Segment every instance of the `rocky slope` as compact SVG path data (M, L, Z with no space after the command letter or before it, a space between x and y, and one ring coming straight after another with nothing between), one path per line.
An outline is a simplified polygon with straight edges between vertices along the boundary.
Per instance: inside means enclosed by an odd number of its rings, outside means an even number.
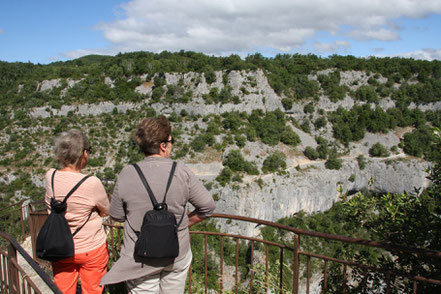
M426 171L428 163L420 159L408 157L399 151L387 158L381 159L369 158L368 150L373 144L380 142L388 148L395 146L400 142L404 130L382 134L367 134L361 142L351 143L343 158L343 167L339 170L329 170L324 167L324 161L309 161L301 152L307 146L316 147L314 136L320 135L332 142L332 128L329 122L325 128L307 134L293 125L294 130L300 137L303 142L292 151L282 144L274 147L270 147L260 142L247 142L242 151L247 160L255 161L261 166L263 156L281 149L287 156L288 169L283 175L273 174L244 177L243 182L223 187L216 185L210 191L217 196L217 212L233 214L274 221L283 217L292 215L301 210L308 212L328 210L341 194L368 188L378 192L413 192L415 188L427 187ZM179 113L184 110L188 113L202 116L240 110L249 113L254 109L269 111L283 108L280 98L270 86L263 71L259 70L253 72L233 71L228 74L228 83L234 95L240 96L240 103L208 104L202 99L215 87L221 90L224 86L222 72L216 72L216 81L211 84L206 83L204 75L197 73L180 74L176 73L165 74L166 85L177 85L181 82L184 89L192 91L193 97L189 103L154 103L149 98L152 93L152 83L146 82L137 87L135 91L146 96L145 101L138 103L119 103L105 102L94 105L66 105L57 110L47 107L34 108L30 113L33 118L45 118L53 116L66 116L71 112L83 116L94 116L115 111L122 113L128 110L136 110L147 103L160 114ZM206 182L213 182L223 168L220 158L198 162L198 157L192 158L183 158L195 173ZM326 113L341 107L349 109L356 104L364 103L346 96L343 100L333 103L323 94L314 104L316 109L321 109ZM367 83L368 76L362 72L341 72L341 83L349 86L354 89ZM299 121L318 118L317 111L312 114L304 114L303 107L311 101L298 101L286 112L287 116ZM60 85L58 79L40 83L39 91L48 91ZM253 234L253 228L242 224L228 228L229 231L246 231ZM361 171L355 158L361 154L368 158L366 168ZM395 106L391 98L384 98L379 105L385 109ZM422 110L431 109L441 109L441 102L422 106ZM110 88L113 82L106 77L106 83ZM68 81L68 87L74 86L77 81ZM226 151L238 148L229 146ZM354 81L358 81L358 86L354 86ZM345 149L336 142L341 150ZM36 178L35 183L42 184ZM204 124L200 119L197 123ZM380 77L379 82L385 82ZM315 75L308 78L315 79Z

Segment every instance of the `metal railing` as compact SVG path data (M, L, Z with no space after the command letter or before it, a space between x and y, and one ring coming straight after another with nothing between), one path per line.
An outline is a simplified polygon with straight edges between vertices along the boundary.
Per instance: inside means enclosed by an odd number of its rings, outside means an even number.
M0 212L0 231L9 234L14 237L20 241L23 241L25 237L29 235L29 230L28 224L26 220L29 214L28 215L29 200L23 200L21 201L10 205L1 209Z
M334 256L328 256L320 251L314 253L304 245L307 238L317 240L325 246L330 242L334 242L367 248L374 248L392 256L397 251L421 258L430 259L435 263L441 263L441 252L416 248L411 248L367 240L302 230L277 223L246 217L223 214L213 214L212 219L223 219L229 228L235 224L229 222L245 222L259 226L273 228L286 233L283 241L265 240L258 234L254 236L244 236L221 232L191 231L191 239L194 258L189 275L187 286L188 293L228 292L233 293L300 293L320 292L324 293L331 292L349 293L353 285L358 285L361 293L378 293L378 286L386 293L394 293L405 287L403 292L417 293L422 284L436 286L441 294L441 278L424 277L404 272L400 272ZM14 222L14 231L22 241L25 236L31 235L34 245L36 236L47 215L45 208L37 209L42 203L18 203L0 211L0 216ZM108 237L109 252L111 263L117 259L123 239L123 227L118 224L106 223L105 227ZM372 275L382 276L379 281L373 282ZM1 251L2 258L6 258L7 254ZM8 238L1 238L9 244ZM3 266L0 271L4 272Z
M203 251L203 261L195 257L189 274L187 286L188 293L207 293L211 291L222 293L227 290L234 293L299 293L300 285L304 293L312 293L311 284L315 273L315 288L319 287L321 293L328 293L330 289L330 275L332 269L335 276L335 265L341 266L341 271L337 271L338 281L332 280L334 292L343 293L348 293L351 287L356 284L361 287L361 293L378 293L380 289L387 293L400 293L405 288L404 292L418 293L418 285L423 284L430 284L438 287L441 294L441 280L423 277L407 273L384 269L350 260L346 260L314 253L302 251L301 239L308 237L329 241L334 241L363 247L376 248L388 253L398 251L424 258L430 258L437 262L441 262L441 252L416 248L412 248L367 240L302 230L277 223L246 217L223 214L213 214L212 218L232 220L268 226L291 233L293 238L287 237L283 243L265 240L260 237L251 237L218 232L191 231L193 254ZM105 224L109 237L109 252L112 259L116 261L122 241L122 226L113 224ZM373 284L372 279L372 273L383 277L380 282ZM313 267L312 262L321 263L320 267ZM224 281L234 279L233 283L229 282L227 288ZM202 246L200 240L195 240L198 236L202 236ZM225 251L228 247L228 262ZM194 270L196 264L198 271ZM336 288L335 283L340 283ZM359 273L358 277L353 273Z
M0 232L0 238L8 243L6 251L0 248L0 292L6 294L26 294L37 293L35 294L43 293L41 290L42 287L37 285L31 278L29 275L31 271L35 272L38 276L40 281L43 281L46 286L52 293L63 294L56 286L51 279L19 244L16 240L6 233ZM19 265L17 252L23 258L26 264L30 266L32 270L24 270L22 266Z

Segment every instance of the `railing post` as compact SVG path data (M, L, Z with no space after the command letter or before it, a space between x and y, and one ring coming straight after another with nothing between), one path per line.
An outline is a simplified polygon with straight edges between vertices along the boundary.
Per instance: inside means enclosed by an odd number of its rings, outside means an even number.
M8 266L8 271L9 293L12 294L19 294L20 287L19 284L19 274L18 269L13 265L15 264L11 261L13 260L17 263L17 254L16 250L12 245L9 241L8 246L8 256L7 260Z
M26 239L25 230L24 220L23 209L24 209L23 205L24 201L21 201L20 208L20 216L22 232L21 241L24 241Z
M220 255L220 293L222 294L223 292L223 268L224 260L223 262L224 256L224 240L222 235L220 238L221 245Z
M293 250L293 273L292 292L294 294L298 294L299 280L299 257L298 253L299 249L299 239L298 235L295 234L293 239L294 243Z

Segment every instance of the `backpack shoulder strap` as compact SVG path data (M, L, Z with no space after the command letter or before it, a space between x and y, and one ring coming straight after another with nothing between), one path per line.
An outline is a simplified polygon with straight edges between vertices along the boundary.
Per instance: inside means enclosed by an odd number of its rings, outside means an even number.
M166 189L162 203L166 203L166 199L167 193L172 182L174 174L176 169L176 165L177 165L176 161L173 161L173 162L170 173L167 184Z
M86 175L72 188L63 200L63 202L66 202L68 198L72 195L85 180L91 176L87 175ZM88 217L84 223L79 227L76 229L72 235L73 238L85 225L89 220L93 212L93 209L92 209L88 216Z
M72 233L72 237L74 237L85 225L89 220L93 212L93 209L92 209L88 216L88 217L84 223L73 232L75 233Z
M68 198L73 194L86 179L89 178L89 175L84 176L71 190L70 190L63 200L63 203L66 203Z
M153 205L153 207L155 207L159 204L158 203L147 181L139 166L135 163L133 165L146 189L149 195L151 201Z
M54 187L54 180L55 172L57 171L56 168L52 174L51 179L51 184L53 195L52 197L55 198Z

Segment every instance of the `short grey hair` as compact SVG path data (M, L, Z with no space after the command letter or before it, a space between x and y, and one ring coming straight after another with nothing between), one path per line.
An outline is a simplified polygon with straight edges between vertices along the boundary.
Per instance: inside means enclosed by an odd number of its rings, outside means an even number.
M63 167L70 165L77 165L84 151L89 148L89 143L87 138L85 134L79 130L75 129L70 130L62 133L55 139L54 148L55 158L58 162Z

